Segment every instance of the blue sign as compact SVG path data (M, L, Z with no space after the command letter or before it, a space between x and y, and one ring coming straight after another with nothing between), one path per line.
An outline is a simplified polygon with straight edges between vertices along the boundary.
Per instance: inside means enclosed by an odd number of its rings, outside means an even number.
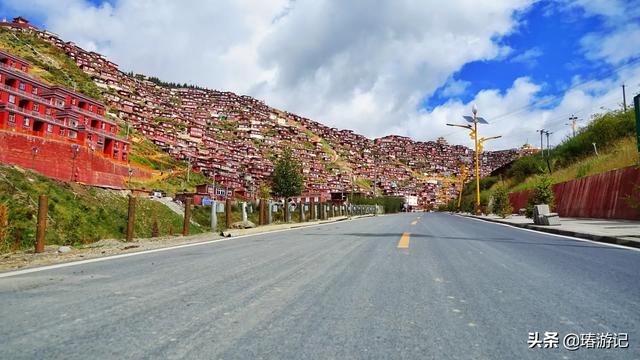
M207 206L211 206L213 204L213 200L212 199L207 197L203 197L202 200L202 205Z

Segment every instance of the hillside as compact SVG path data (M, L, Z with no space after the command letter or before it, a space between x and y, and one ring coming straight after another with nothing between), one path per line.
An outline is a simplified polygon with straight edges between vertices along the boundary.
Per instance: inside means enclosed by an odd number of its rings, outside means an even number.
M606 172L611 170L640 165L640 159L637 149L635 134L635 127L634 108L625 112L620 110L612 111L595 116L589 124L578 131L575 137L566 138L557 146L552 149L548 157L544 158L540 155L526 156L514 161L503 174L486 177L481 180L481 204L486 204L490 196L498 185L505 186L509 192L514 192L532 189L541 175L549 176L554 184ZM475 199L475 183L470 183L463 190L463 209L471 210ZM594 151L593 142L597 145L598 155Z
M49 220L46 244L79 245L102 239L123 239L125 235L127 219L128 199L125 193L71 183L65 183L49 179L30 171L26 171L16 167L0 166L0 207L6 207L8 211L7 227L4 236L0 236L0 254L10 250L17 231L22 233L22 248L33 248L34 243L38 195L49 194ZM160 235L177 234L182 230L182 217L174 213L163 204L139 197L137 206L134 237L150 237L154 219L158 221ZM191 233L203 232L203 227L191 225Z
M307 188L311 191L350 191L356 178L355 192L370 193L376 180L376 189L383 194L397 196L418 195L421 201L436 201L440 185L430 186L423 177L436 175L459 176L459 158L470 158L470 149L464 146L454 146L441 142L419 142L403 136L389 136L378 139L370 139L350 131L327 127L315 121L270 107L263 102L250 97L237 95L233 93L165 83L156 78L121 71L116 64L97 53L85 51L72 43L64 41L54 34L38 30L20 31L3 31L6 35L0 39L0 46L13 47L17 54L27 55L31 46L39 48L38 52L52 54L59 58L61 53L66 55L68 61L58 60L57 65L84 86L80 90L102 98L108 107L108 115L136 130L139 141L133 141L131 160L156 169L180 171L178 164L162 159L161 150L172 158L189 162L206 176L216 175L217 183L236 189L255 189L271 175L273 161L285 146L293 148L295 154L303 163ZM483 153L483 175L519 156L517 150ZM49 75L49 80L67 84L62 76ZM85 81L91 79L98 92ZM40 60L31 55L36 66ZM451 187L446 190L453 194L456 188Z

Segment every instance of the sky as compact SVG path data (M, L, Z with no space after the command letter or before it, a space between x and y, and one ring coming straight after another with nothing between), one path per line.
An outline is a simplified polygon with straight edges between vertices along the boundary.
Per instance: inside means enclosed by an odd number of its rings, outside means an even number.
M218 0L214 1L132 0L0 0L0 17L10 19L21 14L38 27L47 29L86 49L102 53L119 65L121 70L152 75L171 82L187 83L254 96L271 106L302 115L329 126L350 129L372 138L394 134L425 141L444 136L450 143L472 145L464 129L448 127L446 123L462 123L462 115L470 115L473 104L490 124L481 126L480 136L503 136L486 144L489 150L518 147L527 142L539 145L538 129L549 129L553 146L571 134L568 118L575 113L583 127L597 113L622 108L622 84L626 84L627 104L640 92L640 0L567 0L545 1L521 0L478 1L470 0Z

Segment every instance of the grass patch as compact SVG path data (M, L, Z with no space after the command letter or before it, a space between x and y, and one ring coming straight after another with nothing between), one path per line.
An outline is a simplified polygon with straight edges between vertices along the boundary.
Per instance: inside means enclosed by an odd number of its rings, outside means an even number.
M8 208L8 228L4 237L0 241L0 252L5 253L11 249L16 232L22 233L22 248L33 248L35 241L35 230L37 211L37 201L39 194L47 194L49 198L48 205L49 217L45 244L70 245L75 246L107 238L124 239L126 230L128 198L121 192L75 184L69 184L49 179L38 174L15 167L0 166L0 202ZM153 219L157 219L161 235L176 234L182 230L182 217L176 214L162 204L145 198L137 198L134 237L151 237ZM195 234L205 230L199 226L191 226L191 232Z

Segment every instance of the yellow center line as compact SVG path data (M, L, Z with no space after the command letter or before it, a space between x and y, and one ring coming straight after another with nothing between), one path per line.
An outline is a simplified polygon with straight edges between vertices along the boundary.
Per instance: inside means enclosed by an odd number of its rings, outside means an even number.
M411 225L416 225L417 224L417 220L415 220L411 222Z
M404 232L398 243L397 248L401 249L405 249L409 248L410 237L410 233L406 232Z

